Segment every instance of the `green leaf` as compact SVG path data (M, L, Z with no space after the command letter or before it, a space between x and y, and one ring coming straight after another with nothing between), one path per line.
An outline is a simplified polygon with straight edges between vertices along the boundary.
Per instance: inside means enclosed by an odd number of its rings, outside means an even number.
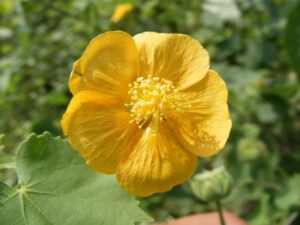
M137 0L114 0L113 3L116 4L124 4L129 3L133 5L136 5L137 4Z
M70 147L67 141L59 138L54 138L48 132L40 136L32 135L24 142L17 153L16 162L16 167L19 183L18 188L10 187L0 182L0 212L1 224L6 225L79 225L87 224L94 225L131 225L138 221L147 221L152 220L138 206L139 202L121 189L117 184L114 176L105 176L90 170L86 165L82 158Z
M270 222L270 218L271 208L269 202L269 196L266 194L262 193L260 197L259 205L249 214L248 222L253 225L269 225L271 221Z
M298 174L289 179L284 185L284 188L278 192L278 193L275 200L275 204L279 209L283 210L287 210L292 207L294 206L295 207L300 206L300 188L299 190L300 182L300 174Z
M211 17L221 21L222 22L230 21L236 23L240 22L241 13L238 7L235 2L235 0L205 0L203 6L202 6L204 10L204 14L211 14ZM207 16L209 15L204 15Z
M260 121L264 123L273 123L277 121L278 119L278 115L275 110L272 104L266 103L262 103L257 105L257 116L259 120Z
M300 76L300 63L299 65L300 57L300 48L296 46L300 46L300 27L299 23L300 19L300 12L299 14L300 8L300 1L298 1L297 5L294 7L290 14L288 18L288 22L285 29L285 46L289 57L289 61L291 65Z
M244 89L245 86L249 86L251 84L255 84L256 82L261 80L262 75L261 71L257 71L237 66L232 66L225 64L214 64L212 68L218 72L226 82L227 86L231 89Z
M0 170L3 169L10 169L15 168L15 160L14 156L6 154L4 154L0 152Z

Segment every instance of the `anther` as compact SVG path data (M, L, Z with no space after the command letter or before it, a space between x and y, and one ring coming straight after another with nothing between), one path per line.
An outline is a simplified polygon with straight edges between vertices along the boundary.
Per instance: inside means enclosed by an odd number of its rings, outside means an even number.
M138 79L128 86L129 88L128 94L130 95L131 99L130 104L126 103L125 105L130 111L130 123L136 123L140 129L148 127L154 132L157 131L160 123L165 120L164 112L169 108L173 108L176 110L181 110L181 105L178 101L179 96L177 96L178 91L175 87L172 82L163 78L154 77L150 74L146 78L141 76L137 78Z

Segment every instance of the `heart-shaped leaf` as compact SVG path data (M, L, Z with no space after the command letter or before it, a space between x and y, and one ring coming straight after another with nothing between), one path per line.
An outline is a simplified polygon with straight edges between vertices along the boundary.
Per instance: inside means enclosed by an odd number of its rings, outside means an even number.
M147 221L152 220L138 206L139 202L120 188L117 183L114 176L108 176L100 174L89 169L82 158L70 147L67 141L59 138L53 138L48 132L40 136L32 135L21 146L17 154L16 163L16 167L19 183L18 187L10 187L0 182L0 212L1 224L6 225L113 225L132 225L138 221Z

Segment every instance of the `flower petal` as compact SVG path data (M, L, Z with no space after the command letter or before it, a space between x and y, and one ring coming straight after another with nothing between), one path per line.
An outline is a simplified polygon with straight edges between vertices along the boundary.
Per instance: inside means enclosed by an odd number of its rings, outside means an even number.
M131 142L127 151L122 157L122 158L117 169L117 177L121 186L130 193L137 196L148 196L155 193L168 191L174 186L186 181L195 171L197 162L197 157L183 150L183 146L176 140L170 131L163 127L156 133L152 132L148 127L139 139L138 142Z
M137 48L133 39L129 34L119 31L114 31L112 32L107 32L95 38L91 41L81 57L75 64L72 71L69 83L70 88L73 95L84 90L92 90L111 95L116 95L119 97L127 96L127 92L128 84L135 80L138 74L139 65Z
M124 4L119 4L117 5L111 18L111 21L114 23L116 23L122 20L127 14L133 10L133 5L130 3L122 3Z
M63 118L61 123L65 134L68 138L71 144L85 159L90 167L98 171L109 174L114 173L123 151L127 145L130 139L138 130L137 126L129 124L129 113L116 106L117 101L111 97L105 96L97 92L89 91L82 91L73 97Z
M140 74L146 78L149 74L171 80L178 89L184 89L194 84L203 78L209 70L209 56L207 52L198 41L184 34L161 34L153 32L146 32L133 36L138 48L140 56Z
M179 140L183 140L183 144L193 153L199 156L208 157L218 153L224 146L228 138L232 124L228 110L227 99L228 92L225 83L216 72L210 70L203 80L202 80L184 92L182 100L185 105L189 104L191 108L185 110L181 112L175 110L168 112L169 117L167 119L167 123L177 135Z

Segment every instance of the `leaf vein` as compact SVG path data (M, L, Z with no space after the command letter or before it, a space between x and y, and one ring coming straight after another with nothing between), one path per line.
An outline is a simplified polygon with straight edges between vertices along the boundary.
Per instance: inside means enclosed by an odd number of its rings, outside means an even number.
M39 209L35 202L33 202L27 195L26 198L31 205L38 211L36 212L39 212L41 216L42 216L46 219L49 224L54 225L55 225L43 212Z

